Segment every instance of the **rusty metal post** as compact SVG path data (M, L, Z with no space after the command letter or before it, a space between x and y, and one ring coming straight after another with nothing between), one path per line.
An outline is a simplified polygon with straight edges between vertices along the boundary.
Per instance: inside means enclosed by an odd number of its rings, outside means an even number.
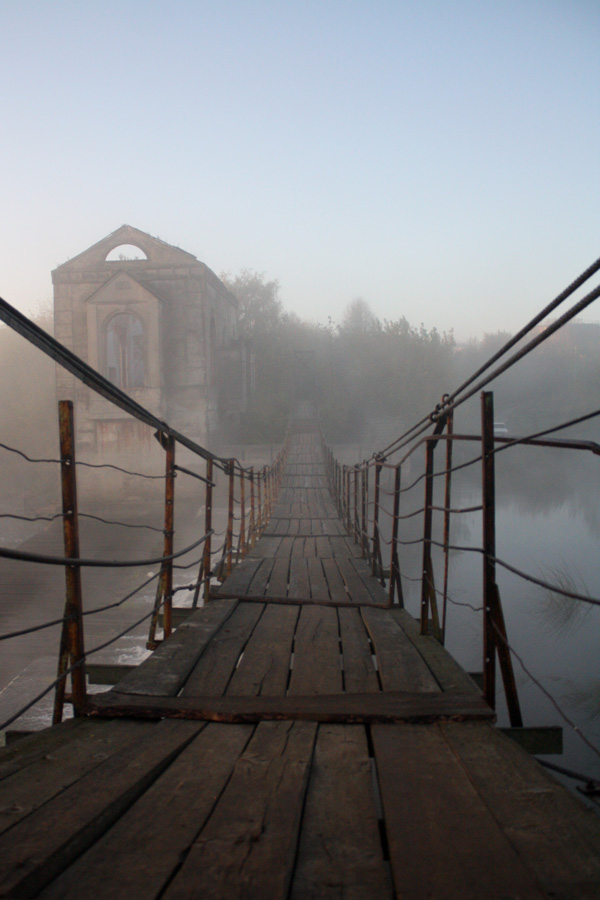
M421 591L421 606L420 629L421 634L428 634L428 613L431 606L434 633L439 639L439 623L438 619L431 551L432 526L433 482L434 454L436 441L427 438L426 445L425 498L424 507L423 554Z
M174 517L175 495L175 439L170 436L165 439L166 459L165 525L164 556L172 556L174 549ZM164 564L164 598L163 623L164 639L168 638L172 631L173 566L173 559L168 559Z
M263 529L262 526L263 517L262 496L261 482L263 475L262 471L258 473L257 482L257 499L258 503L257 514L257 534L259 539Z
M344 486L345 500L345 506L346 524L348 535L352 533L351 505L350 490L350 467L347 465L344 466L344 476L345 482Z
M265 529L270 518L271 510L272 479L273 475L273 471L272 466L266 470L265 493L265 512L264 527Z
M210 599L210 585L212 569L212 562L211 558L212 552L212 516L213 494L213 463L212 459L207 459L206 464L206 478L205 509L205 534L207 535L204 546L203 559L203 573L205 581L204 586L204 603L207 604Z
M250 549L255 545L255 530L256 526L255 507L255 493L254 472L254 468L250 467L249 471L250 485L250 515L248 532Z
M358 488L359 478L358 465L355 465L354 470L354 486L353 490L354 506L353 512L354 526L354 538L357 545L360 541L359 510L358 495Z
M71 674L73 711L75 716L82 716L86 701L84 638L83 631L81 578L80 565L65 565L66 589L63 626L61 636L57 677L61 679L56 686L53 719L54 724L61 722L65 697L66 673L69 667L74 667ZM76 477L74 421L72 400L59 401L59 418L64 548L65 558L76 559L80 558Z
M450 518L452 467L453 451L453 441L450 439L446 441L446 465L445 484L444 507L444 575L442 621L441 626L441 639L443 645L445 642L449 565L449 552L448 547L450 539ZM446 420L447 435L450 437L453 433L453 421L454 415L453 410L449 410Z
M383 566L382 562L381 545L379 530L380 483L382 467L381 457L377 457L375 467L374 501L373 512L372 558L371 563L371 569L373 577L379 576L380 581L384 586Z
M229 458L228 463L229 486L228 493L228 520L226 536L225 556L227 560L226 569L226 576L231 575L232 565L233 531L234 519L234 490L235 468L235 461Z
M361 470L361 535L360 544L362 557L369 557L367 523L368 497L368 488L369 470L368 466L363 466Z
M245 470L241 468L240 471L240 525L239 548L239 554L243 560L247 551L246 538L245 515L246 517L245 498Z
M396 591L398 595L398 603L400 607L404 607L400 568L399 564L398 543L399 512L400 500L401 478L401 467L399 463L395 468L395 475L393 499L392 526L391 542L390 565L389 600L391 606L394 602Z
M485 392L481 393L482 439L482 477L483 511L483 652L484 698L490 707L495 708L495 654L496 644L493 626L492 609L494 602L494 590L496 578L494 558L496 554L495 541L495 472L493 418L493 392Z
M150 624L147 648L154 650L157 646L155 637L161 605L164 600L163 611L163 630L165 639L171 635L172 627L173 559L162 561L160 575L157 586L154 608ZM174 543L174 490L175 468L175 442L174 438L159 432L155 436L166 452L165 503L164 528L163 557L172 556Z

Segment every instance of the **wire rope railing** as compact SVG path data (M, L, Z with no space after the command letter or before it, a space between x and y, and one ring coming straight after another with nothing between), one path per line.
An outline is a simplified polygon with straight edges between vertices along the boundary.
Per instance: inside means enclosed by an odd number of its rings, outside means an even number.
M285 443L275 461L260 468L242 465L235 457L221 457L209 451L147 410L0 298L0 318L93 391L152 430L164 454L164 470L160 473L143 471L104 460L94 461L77 459L73 401L59 401L59 433L60 457L34 456L7 442L0 443L0 451L15 455L25 464L55 464L60 477L63 511L26 516L12 511L0 512L0 519L49 524L62 519L62 554L8 546L0 546L0 558L39 566L62 567L65 572L65 599L63 616L50 616L43 622L13 628L0 636L2 642L58 627L61 631L57 675L51 686L8 718L0 727L5 728L54 689L55 693L53 722L62 721L64 704L71 702L75 716L84 714L86 702L85 660L92 654L109 647L144 622L149 622L147 649L153 650L172 633L174 596L185 591L191 594L191 609L210 600L213 583L231 572L233 563L243 558L260 536L269 518L279 486L287 447ZM78 473L103 471L164 485L161 526L147 521L137 522L79 509ZM161 552L129 554L129 558L107 558L101 553L85 554L80 551L80 522L84 520L111 528L150 532L162 536ZM141 568L159 567L119 598L92 608L84 604L81 573L85 569L125 571ZM148 612L90 651L85 648L84 621L90 616L117 610L139 595L152 603ZM176 476L188 479L198 507L205 507L200 534L180 547L175 545ZM194 464L176 462L177 446L198 460L205 471L194 471ZM223 529L218 521L213 528L213 516L221 511L225 492L230 513ZM174 584L174 573L197 569L197 576L185 584ZM143 593L156 581L154 600ZM213 547L213 539L223 537L221 545ZM70 692L66 690L68 676L71 680Z
M535 575L496 554L496 501L495 462L497 455L518 447L550 448L554 451L567 450L598 457L600 446L595 441L566 438L558 433L599 417L600 410L591 411L518 437L495 435L493 393L486 389L490 383L516 365L600 296L600 286L593 289L556 320L537 333L537 325L600 269L600 259L450 394L446 394L434 410L373 456L356 463L342 463L324 441L324 449L330 486L341 519L361 550L373 573L388 590L389 603L404 606L403 581L420 585L419 622L421 634L431 634L443 644L445 640L448 605L465 606L482 616L482 645L483 695L492 708L496 706L496 667L499 663L510 723L518 728L523 722L512 659L513 655L533 682L539 685L509 641L496 576L497 567L554 595L594 607L600 600L582 592ZM449 594L449 563L450 553L477 553L482 559L482 605L452 600ZM483 540L479 546L466 546L449 538L454 516L480 514ZM453 477L477 465L481 467L480 496L457 506L451 499ZM456 410L479 391L481 399L480 434L455 434L454 419ZM421 553L421 570L418 576L411 575L401 566L402 550ZM455 447L467 448L475 442L481 451L467 459L453 459ZM443 466L434 467L436 447L446 446ZM434 482L443 480L444 500L434 499ZM433 532L435 515L441 517L443 534L438 541ZM408 482L403 471L418 459L417 472ZM433 548L441 554L441 574L435 571ZM407 501L422 490L421 502ZM389 458L403 450L398 463ZM381 482L384 471L387 475L385 486ZM387 558L384 565L382 557L384 547ZM413 534L405 534L409 524Z

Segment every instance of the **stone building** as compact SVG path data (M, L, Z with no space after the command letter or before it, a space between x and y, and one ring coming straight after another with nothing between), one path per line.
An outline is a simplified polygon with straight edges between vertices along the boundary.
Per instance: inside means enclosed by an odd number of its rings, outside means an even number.
M238 335L238 302L216 275L192 255L126 224L53 271L55 337L154 414L204 445L225 426L233 424L246 404L252 385L252 358L247 344ZM148 439L149 430L74 379L60 367L57 372L57 395L75 399L78 446L93 451L121 450Z

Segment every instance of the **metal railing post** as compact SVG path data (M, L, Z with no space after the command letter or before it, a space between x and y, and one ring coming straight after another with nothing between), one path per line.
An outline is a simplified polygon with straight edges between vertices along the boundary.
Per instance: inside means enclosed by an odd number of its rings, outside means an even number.
M354 474L354 480L353 497L354 501L353 514L353 522L354 538L357 545L360 541L359 511L358 494L358 489L359 477L358 466L354 466L353 470Z
M431 551L432 524L433 514L432 506L433 502L433 482L434 452L437 441L428 437L426 444L425 500L424 505L423 552L421 590L421 605L420 628L421 634L428 634L428 618L429 608L431 608L434 634L439 640L440 634Z
M390 567L389 600L391 606L394 602L395 596L397 590L398 598L398 603L400 607L404 607L398 549L398 535L401 477L401 467L399 463L395 468L395 474L393 500L392 527L390 554Z
M361 470L361 527L360 544L362 557L369 557L367 526L368 492L368 488L369 470L368 466L363 466Z
M226 566L226 576L231 575L232 565L233 531L234 519L234 490L235 468L235 461L229 458L228 463L229 486L228 489L228 520L226 536L225 555L227 561Z
M205 534L207 535L204 546L203 558L204 596L204 603L207 604L210 599L210 592L212 568L212 515L213 493L213 463L212 459L207 459L206 464L206 482L205 503Z
M255 512L255 492L254 471L254 467L250 467L249 473L250 483L250 514L248 534L249 536L249 543L250 549L254 546L255 542L256 517Z
M495 581L495 480L493 418L493 392L481 392L482 439L482 480L483 530L483 655L484 697L489 706L495 709L495 655L496 643L493 627L492 610Z
M446 621L448 590L449 560L450 523L451 485L453 450L453 441L449 438L446 442L446 464L444 506L444 574L443 597L442 619L441 628L441 639L443 645L445 642ZM454 413L451 409L447 415L446 421L447 435L450 437L453 433L453 425Z
M65 565L66 592L65 596L64 619L61 636L57 677L61 679L56 686L53 717L53 724L61 723L66 689L66 674L69 667L73 667L71 674L72 693L71 700L75 717L83 714L86 700L81 578L80 565ZM59 401L59 417L63 528L65 558L76 559L80 558L75 453L74 420L72 400Z
M496 579L495 484L495 464L493 423L494 419L493 392L481 392L482 429L482 483L483 505L483 596L484 616L483 639L484 667L484 698L490 707L495 708L496 694L496 650L499 659L510 721L513 727L522 727L522 718L500 597Z
M245 515L246 517L245 504L245 473L244 469L240 469L240 525L239 548L239 554L243 560L247 551L246 538Z
M155 636L158 623L161 604L164 600L163 617L163 630L165 639L171 635L172 627L173 560L169 559L162 562L160 576L158 582L153 613L151 620L147 645L148 649L156 649L156 641ZM172 556L174 543L174 490L175 468L175 439L160 432L155 435L166 453L165 502L163 556Z
M377 577L377 569L379 569L379 578L383 586L385 582L383 574L383 569L379 528L380 481L381 478L382 464L381 458L377 457L375 467L374 505L373 510L373 523L372 552L371 569L373 577Z

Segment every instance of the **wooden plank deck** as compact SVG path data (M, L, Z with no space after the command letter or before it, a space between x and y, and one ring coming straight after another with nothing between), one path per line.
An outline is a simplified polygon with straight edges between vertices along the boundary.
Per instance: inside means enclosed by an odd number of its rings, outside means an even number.
M406 611L386 608L387 598L344 533L323 484L324 471L317 436L299 422L293 430L291 452L276 511L262 539L220 588L220 597L188 618L154 655L108 693L93 696L89 716L25 739L0 753L0 896L14 898L183 898L307 900L311 898L484 900L488 898L600 898L600 822L521 749L494 728L492 716L471 679L431 637L422 637Z

